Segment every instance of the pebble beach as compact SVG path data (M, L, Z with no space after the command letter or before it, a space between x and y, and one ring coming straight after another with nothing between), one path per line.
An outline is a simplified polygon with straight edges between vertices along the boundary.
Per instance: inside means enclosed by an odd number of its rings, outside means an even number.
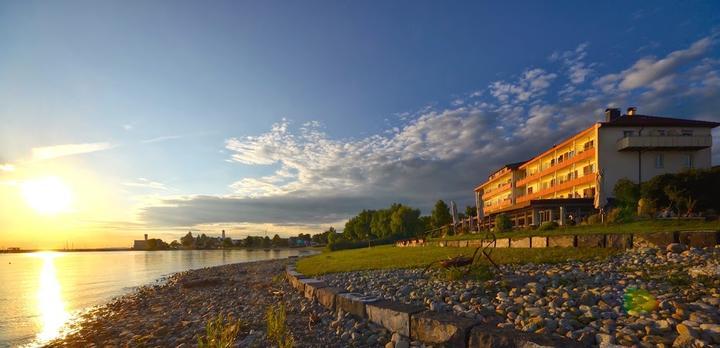
M720 248L688 249L682 245L671 245L666 249L645 249L630 250L603 260L549 264L501 265L500 275L491 280L446 280L437 269L423 274L421 269L384 270L328 274L320 277L332 286L405 303L424 306L432 311L449 312L495 325L523 331L565 336L587 346L684 347L710 347L720 345ZM87 311L69 325L64 336L46 344L51 347L76 346L104 346L193 347L205 332L206 323L220 314L242 319L243 323L235 347L267 347L276 345L267 337L265 315L267 307L279 303L286 303L288 328L297 347L395 347L424 346L421 342L411 341L370 322L344 313L334 313L307 299L290 287L281 276L288 259L228 265L177 273L156 284L144 286L132 293Z

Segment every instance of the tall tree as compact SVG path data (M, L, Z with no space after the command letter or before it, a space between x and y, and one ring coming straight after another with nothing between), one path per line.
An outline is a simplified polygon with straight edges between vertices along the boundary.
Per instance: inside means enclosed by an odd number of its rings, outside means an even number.
M191 231L188 231L188 232L185 236L181 237L180 241L183 246L187 248L189 248L193 247L195 243L195 239L192 234Z
M452 223L452 216L450 213L448 205L442 200L438 200L435 205L431 214L431 219L433 228L438 228Z

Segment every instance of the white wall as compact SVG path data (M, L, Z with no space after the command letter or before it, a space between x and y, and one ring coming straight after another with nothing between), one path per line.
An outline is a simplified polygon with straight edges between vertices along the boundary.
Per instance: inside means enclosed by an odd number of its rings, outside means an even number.
M616 182L620 179L626 178L638 182L638 151L625 151L621 152L617 150L617 141L623 137L624 130L633 130L637 133L640 127L600 127L598 131L598 163L599 169L604 169L604 188L606 197L612 197L612 191ZM668 173L676 173L684 170L684 154L693 154L693 168L709 168L711 164L711 148L693 151L648 151L642 153L642 182L646 181L657 175ZM710 135L710 128L672 127L645 127L642 131L643 135L654 135L656 130L660 129L679 133L681 129L693 129L693 135ZM657 153L662 153L664 157L664 168L655 168L655 158Z

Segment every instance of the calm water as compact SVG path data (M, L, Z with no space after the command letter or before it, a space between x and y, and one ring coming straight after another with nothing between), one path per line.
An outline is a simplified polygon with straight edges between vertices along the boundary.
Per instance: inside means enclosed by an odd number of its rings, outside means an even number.
M55 337L62 326L77 311L106 302L113 297L132 291L134 287L150 283L164 276L175 272L232 263L281 258L307 253L299 250L275 250L271 251L257 250L214 250L210 251L169 251L69 252L50 252L15 254L0 254L0 348L28 344L34 345Z

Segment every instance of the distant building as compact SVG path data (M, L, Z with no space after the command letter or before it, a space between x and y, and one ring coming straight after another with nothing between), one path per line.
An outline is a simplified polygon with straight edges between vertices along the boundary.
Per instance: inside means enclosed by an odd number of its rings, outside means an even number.
M144 234L144 240L135 240L134 243L133 249L138 250L147 250L148 248L148 234Z
M493 227L495 215L502 213L509 217L514 227L535 226L547 221L555 221L562 225L570 218L578 220L603 208L614 200L612 193L617 181L624 178L640 183L660 174L675 173L692 168L711 168L712 129L720 123L636 114L636 108L629 108L626 115L621 115L619 109L606 109L606 122L599 122L546 150L527 161L506 165L491 174L487 181L477 187L475 191L479 223L483 227Z

